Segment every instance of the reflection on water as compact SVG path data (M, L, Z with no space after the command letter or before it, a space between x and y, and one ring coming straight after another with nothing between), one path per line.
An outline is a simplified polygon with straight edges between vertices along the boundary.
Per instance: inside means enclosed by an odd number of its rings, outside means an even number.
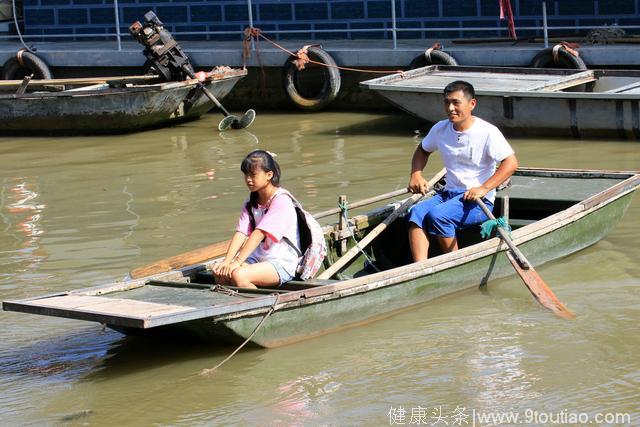
M560 321L539 308L517 278L490 282L486 289L454 295L381 321L274 350L244 349L211 376L201 377L198 372L216 365L234 349L175 342L149 342L101 330L100 325L0 311L0 416L3 424L106 424L241 425L388 424L390 407L438 409L450 416L457 407L477 410L627 412L640 421L640 373L638 328L639 284L640 199L635 199L622 223L605 240L579 254L536 268L558 295L579 317L573 322ZM216 129L218 115L167 129L114 137L48 138L0 138L0 212L3 228L0 238L0 300L65 291L121 279L131 268L230 237L247 191L238 166L243 156L257 147L276 152L283 171L282 183L313 212L335 207L339 193L354 201L406 186L409 164L422 125L409 117L343 113L294 114L261 114L250 130L219 133ZM523 166L640 170L640 146L630 142L511 139ZM426 172L430 175L441 167L437 156Z
M44 232L41 220L46 204L39 203L39 195L36 179L25 177L4 178L0 191L0 214L5 225L2 239L4 248L2 253L13 266L16 272L24 274L36 270L39 263L46 258L46 254L41 247L39 243ZM13 242L6 239L8 236Z

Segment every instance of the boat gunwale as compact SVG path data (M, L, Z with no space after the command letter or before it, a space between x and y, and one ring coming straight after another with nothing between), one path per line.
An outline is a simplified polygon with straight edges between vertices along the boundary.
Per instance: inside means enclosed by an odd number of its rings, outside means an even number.
M36 92L30 92L19 95L12 93L0 93L0 100L40 100L48 98L76 98L99 95L100 96L115 96L125 94L152 92L161 92L182 89L193 89L200 81L196 78L179 81L164 82L148 84L132 84L131 86L111 87L82 91L81 87L69 91L67 90L55 92L40 91ZM226 72L221 74L221 76L211 76L204 81L205 85L216 84L233 80L239 80L247 75L247 71L242 69L234 69L232 73Z

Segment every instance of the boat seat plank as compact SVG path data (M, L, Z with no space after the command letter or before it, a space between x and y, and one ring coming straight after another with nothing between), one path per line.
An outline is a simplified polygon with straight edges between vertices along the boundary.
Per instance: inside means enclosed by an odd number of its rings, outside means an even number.
M563 76L552 80L542 84L529 87L525 90L532 91L538 91L551 92L558 91L598 80L593 70L587 70L585 71L567 76Z

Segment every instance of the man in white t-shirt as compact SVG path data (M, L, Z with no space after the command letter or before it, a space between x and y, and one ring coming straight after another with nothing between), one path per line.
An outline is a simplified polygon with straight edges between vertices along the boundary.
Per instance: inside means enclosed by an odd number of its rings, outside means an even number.
M433 197L414 206L411 210L409 220L409 242L414 261L427 259L430 241L434 239L445 253L458 249L456 231L486 221L487 217L476 202L480 197L491 210L495 197L495 188L510 177L519 165L514 151L497 127L471 114L477 103L473 86L465 81L454 81L444 88L444 108L448 118L435 124L414 152L411 164L411 173L408 188L411 192L424 194L428 191L427 182L421 174L432 152L439 150L447 171L445 188Z

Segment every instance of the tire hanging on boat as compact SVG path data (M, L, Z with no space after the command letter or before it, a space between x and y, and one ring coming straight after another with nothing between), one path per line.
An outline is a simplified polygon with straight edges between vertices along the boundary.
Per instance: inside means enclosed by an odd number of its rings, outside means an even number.
M454 66L459 64L452 56L445 52L440 49L439 42L432 47L428 49L422 54L416 57L410 62L409 67L410 70L427 66L432 65L450 65Z
M321 71L323 79L321 88L316 92L304 87L301 78L304 71L304 60L294 56L290 56L286 61L283 67L283 87L290 100L300 109L309 111L320 110L326 106L335 99L339 91L341 84L341 79L340 72L334 59L324 50L317 46L309 46L298 51L298 56L303 50L309 58L315 61L328 65L329 66L323 66ZM303 65L299 66L302 61Z
M563 45L559 44L551 48L546 48L537 53L529 64L529 67L536 68L559 68L564 69L587 70L587 66L583 60L578 55L573 53Z
M23 49L21 49L12 57L3 64L3 71L2 78L5 80L20 80L29 75L33 74L33 79L52 79L53 76L46 63L40 58L34 54Z

